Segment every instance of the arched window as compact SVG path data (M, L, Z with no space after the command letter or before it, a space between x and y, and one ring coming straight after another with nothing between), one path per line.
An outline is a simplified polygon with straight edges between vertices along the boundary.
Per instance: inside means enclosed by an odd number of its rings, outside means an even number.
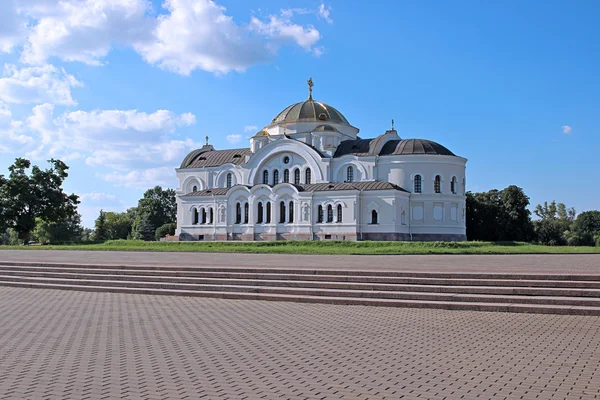
M342 207L339 203L337 206L337 222L340 223L342 222Z
M290 170L286 169L284 171L284 181L285 183L289 183L289 177L290 179L289 171Z
M192 192L197 192L198 191L198 187L197 186L193 186L192 188Z
M213 207L209 208L209 224L213 224L214 220L213 208L211 208Z
M240 224L242 219L241 212L241 203L239 202L237 203L236 204L236 224Z
M451 191L454 195L455 194L457 193L456 188L457 178L454 176L453 175L451 182Z
M297 167L294 171L294 184L299 185L301 183L300 180L300 171Z
M271 202L267 202L266 205L266 223L269 224L271 223Z
M328 223L332 223L333 221L333 209L332 205L328 205L327 210L327 221Z
M273 185L277 185L279 182L279 172L278 170L274 170L273 175Z
M248 224L249 220L249 204L246 202L244 206L244 224Z
M354 176L354 170L353 166L349 166L347 169L347 177L346 181L349 182L353 182Z
M207 214L206 209L202 208L201 210L202 222L201 222L202 224L206 224L207 220Z
M232 174L230 173L228 173L226 179L226 186L227 188L231 188L232 184Z
M401 216L401 224L406 224L406 213L403 209Z
M195 208L194 207L192 214L192 224L198 224L199 220L199 214L197 209Z
M293 201L290 201L289 204L289 216L288 221L289 223L293 223L294 221L294 205Z
M311 184L311 174L312 176L311 169L309 168L307 168L305 172L305 184Z
M436 175L434 181L434 192L437 193L441 193L441 179L440 175Z
M371 215L371 224L378 224L378 214L376 210L372 210Z
M285 223L286 213L286 205L284 201L281 201L280 204L280 216L279 223Z
M262 224L263 222L263 203L261 202L258 203L257 212L257 219L256 223L258 224Z
M323 221L323 208L320 204L318 207L318 223L322 223Z
M420 175L415 175L414 180L414 193L422 193L422 179Z
M264 170L263 173L263 184L268 185L269 183L269 172L266 170Z

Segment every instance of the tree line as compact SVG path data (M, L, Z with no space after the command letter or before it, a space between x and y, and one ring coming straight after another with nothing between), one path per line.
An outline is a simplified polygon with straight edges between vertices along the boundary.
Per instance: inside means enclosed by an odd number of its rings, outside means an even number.
M132 239L148 241L157 240L168 235L174 235L176 228L176 219L177 209L174 189L162 189L159 185L146 191L137 206L120 213L100 211L99 215L95 222L94 240L100 241L124 239Z
M77 206L80 202L77 194L65 194L62 185L68 174L68 166L60 160L51 159L49 168L42 169L23 158L19 158L8 168L9 176L0 175L0 244L27 243L31 240L47 243L83 242L90 241L103 242L107 240L132 239L151 241L175 233L177 209L174 190L157 186L146 191L137 206L122 212L110 212L100 211L93 230L82 226ZM512 185L504 189L478 193L466 192L466 231L468 240L489 241L513 241L532 242L549 245L565 245L600 246L600 211L587 211L577 214L575 210L555 201L537 205L533 212L537 219L532 219L532 212L528 208L530 201L522 188Z
M10 166L8 176L0 175L0 245L26 244L32 241L55 244L77 242L102 242L113 239L125 239L156 240L169 234L174 234L176 227L176 208L175 191L157 186L146 191L137 206L121 213L105 212L101 210L95 222L95 229L84 228L76 206L81 202L76 194L65 194L63 187L64 180L68 177L68 166L60 160L49 159L50 168L42 169L23 158L17 158L14 164Z
M548 245L600 246L600 211L586 211L577 215L574 208L568 208L564 203L545 202L536 206L533 213L538 218L533 221L531 211L527 208L530 202L522 188L512 185L502 190L493 190L478 193L466 192L466 224L468 240L489 241L514 241L533 242Z

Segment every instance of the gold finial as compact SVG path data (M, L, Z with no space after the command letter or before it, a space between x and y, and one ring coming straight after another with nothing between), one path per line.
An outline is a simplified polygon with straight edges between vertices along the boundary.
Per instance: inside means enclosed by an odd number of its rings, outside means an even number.
M395 130L394 125L394 119L392 119L392 131Z
M309 100L313 101L312 94L312 89L314 85L312 78L311 76L307 82L307 83L309 87Z
M209 144L209 136L207 136L205 137L206 141L206 146L210 145Z

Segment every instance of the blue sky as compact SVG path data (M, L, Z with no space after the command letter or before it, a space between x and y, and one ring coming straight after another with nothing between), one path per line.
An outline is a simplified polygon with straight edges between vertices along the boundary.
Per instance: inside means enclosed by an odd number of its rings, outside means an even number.
M438 141L467 159L467 189L478 192L514 184L523 187L533 203L556 200L580 210L600 209L599 162L600 134L600 24L600 3L593 1L458 1L290 1L176 0L147 2L142 0L9 0L0 2L0 174L17 156L25 156L42 165L51 157L64 159L71 168L65 188L82 196L80 208L86 226L92 226L100 208L116 212L135 205L145 189L155 185L176 186L174 169L189 150L202 144L206 135L217 149L248 146L246 138L265 125L286 106L307 98L306 81L311 76L315 82L314 97L338 108L366 139L384 133L393 117L401 138L418 137Z

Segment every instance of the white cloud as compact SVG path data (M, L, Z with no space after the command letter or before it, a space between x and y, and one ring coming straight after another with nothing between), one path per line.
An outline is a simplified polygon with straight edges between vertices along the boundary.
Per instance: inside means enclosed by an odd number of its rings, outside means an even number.
M54 108L50 103L34 107L32 115L28 119L26 125L33 132L38 134L38 146L27 154L32 157L50 156L55 157L84 157L88 165L109 167L115 169L124 170L178 161L190 149L199 147L197 143L191 140L173 140L169 136L178 128L195 124L195 116L189 113L178 114L165 110L159 110L150 114L133 110L103 110L66 112L56 117L53 116Z
M571 135L572 133L572 127L568 125L563 125L562 128L563 134Z
M1 127L9 122L12 121L12 113L6 104L1 101L0 102L0 127Z
M252 17L250 25L252 29L268 38L274 43L278 45L293 42L308 51L312 50L312 48L321 38L319 31L311 25L305 27L291 22L288 16L289 14L284 13L279 16L272 15L268 17L268 21L264 22L255 17Z
M97 175L110 182L129 187L142 187L152 182L154 175L154 184L171 184L174 177L174 170L189 151L201 147L200 143L188 138L178 139L173 137L177 129L195 124L195 116L189 113L179 114L165 110L148 113L135 110L113 110L75 111L54 115L55 107L51 104L43 104L34 107L30 116L23 122L13 121L9 110L0 102L0 134L3 138L7 137L11 140L2 142L3 151L16 150L30 158L37 159L59 158L63 160L83 159L87 165L97 167L101 172ZM87 198L92 199L99 196L91 194Z
M60 0L45 3L46 7L30 7L23 7L20 12L34 17L36 21L29 30L27 40L21 57L24 62L32 64L43 64L51 57L55 56L65 61L77 61L92 65L99 65L104 57L108 54L114 44L129 45L133 42L146 39L154 23L147 15L150 3L145 0Z
M169 187L174 187L177 185L173 167L166 167L152 168L141 170L136 170L124 173L116 172L105 174L99 174L100 177L106 181L111 182L123 187L144 189L158 185Z
M79 194L81 202L89 202L93 203L104 202L109 202L117 200L117 196L110 194L98 192L93 192L89 193Z
M226 140L231 144L236 144L240 142L242 138L242 136L238 134L229 134L231 135L227 135Z
M27 104L38 103L50 103L70 106L77 105L71 94L71 88L83 86L75 77L51 65L45 65L38 67L32 67L20 69L14 65L5 65L3 75L0 79L0 99L8 103Z
M13 0L0 0L0 53L4 52L7 53L11 52L15 48L23 42L26 32L26 21L20 18L19 17Z
M32 137L25 134L25 130L23 122L14 120L12 113L8 106L0 100L0 138L2 138L2 152L9 152L13 147L20 148L25 145L32 143L34 140Z
M230 17L225 14L225 8L210 0L165 0L163 5L170 13L158 17L158 23L153 33L153 40L135 44L136 49L148 63L156 64L161 68L185 75L189 75L193 70L198 69L218 73L226 73L232 71L243 71L250 65L266 62L271 55L260 38L249 35L245 28L241 27Z
M76 61L91 65L101 65L114 46L132 47L149 63L185 76L198 69L222 75L231 71L243 71L250 66L270 61L282 44L297 44L310 52L320 39L320 32L311 25L302 25L292 22L293 15L303 14L328 15L329 9L317 10L295 9L283 10L279 16L269 16L266 21L253 16L249 24L239 23L226 14L226 9L212 0L164 0L158 14L149 0L0 0L0 52L9 52L21 49L21 61L33 65L44 65L53 57L66 61Z
M256 132L258 129L258 127L253 125L246 125L248 126L244 126L244 132Z
M325 6L324 2L319 6L318 11L318 15L322 18L326 20L329 24L333 24L333 20L330 18L331 8L330 6Z

